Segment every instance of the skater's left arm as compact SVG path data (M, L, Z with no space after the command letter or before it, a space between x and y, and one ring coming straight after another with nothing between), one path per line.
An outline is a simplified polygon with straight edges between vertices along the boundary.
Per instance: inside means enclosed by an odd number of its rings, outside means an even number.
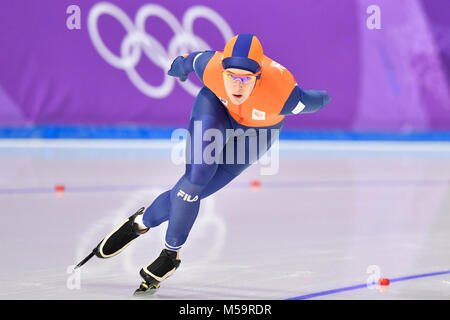
M327 105L331 101L331 96L324 90L303 90L296 84L283 107L279 115L289 115L303 113L312 113L317 111L321 109Z

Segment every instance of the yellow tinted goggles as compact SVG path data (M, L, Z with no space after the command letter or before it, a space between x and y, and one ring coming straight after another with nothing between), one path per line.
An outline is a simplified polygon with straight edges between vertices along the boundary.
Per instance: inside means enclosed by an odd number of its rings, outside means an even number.
M237 80L244 84L250 83L251 81L255 79L259 76L260 72L259 72L255 74L248 74L244 75L240 74L235 74L229 71L225 70L224 72L223 70L223 77L228 80L233 81L233 82Z

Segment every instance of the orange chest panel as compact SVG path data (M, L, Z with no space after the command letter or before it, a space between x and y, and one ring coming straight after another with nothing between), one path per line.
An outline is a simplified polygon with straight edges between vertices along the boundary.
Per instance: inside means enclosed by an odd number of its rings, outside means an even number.
M285 103L297 83L291 73L285 68L268 57L264 57L263 62L261 76L257 81L255 87L247 100L242 105L234 105L229 99L225 89L224 82L222 74L223 70L222 63L222 52L216 52L207 65L203 74L203 82L219 99L228 110L231 116L240 124L251 127L262 127L275 125L284 119L284 115L279 115Z

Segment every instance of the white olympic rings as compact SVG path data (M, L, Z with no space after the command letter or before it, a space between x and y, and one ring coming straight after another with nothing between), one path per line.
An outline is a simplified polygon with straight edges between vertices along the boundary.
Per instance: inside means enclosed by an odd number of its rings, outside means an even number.
M108 63L116 68L124 70L133 84L144 94L153 98L164 98L170 94L175 84L175 78L167 75L172 61L178 56L191 51L199 51L211 49L205 41L193 34L193 23L198 18L207 19L217 27L223 37L225 43L233 37L233 33L227 22L216 12L212 9L204 6L193 6L186 11L181 24L171 12L155 3L142 6L137 12L134 23L119 7L107 2L100 2L93 6L88 15L88 30L94 46L98 52ZM99 17L106 14L112 16L124 27L127 33L121 44L120 51L120 56L115 55L104 43L99 33L98 22ZM170 27L174 34L169 43L167 52L159 41L144 30L147 19L152 16L159 17ZM135 68L141 57L142 53L156 65L163 70L164 78L163 83L158 86L153 86L147 83L139 74ZM193 96L197 94L200 88L188 80L184 82L179 82L183 88Z

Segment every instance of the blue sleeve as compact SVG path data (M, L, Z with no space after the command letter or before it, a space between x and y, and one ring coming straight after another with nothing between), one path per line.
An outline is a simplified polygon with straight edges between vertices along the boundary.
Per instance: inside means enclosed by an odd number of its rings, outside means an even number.
M194 71L193 66L194 58L195 60L196 56L202 53L202 51L198 51L190 53L188 56L187 56L182 59L182 68L184 73L187 74L188 74Z
M331 99L331 97L326 91L322 90L303 90L296 85L292 91L283 108L279 115L287 115L303 113L312 113L317 111L324 107L328 104Z
M183 68L186 74L188 74L193 71L195 72L199 79L203 82L203 73L208 63L215 53L215 51L211 51L200 51L194 52L188 55L183 61Z
M197 54L193 59L193 64L192 62L193 70L201 81L203 82L203 74L206 67L211 58L213 57L216 52L217 51L211 51L207 50L209 51L204 51Z
M215 51L197 51L192 53L185 57L179 56L173 61L167 74L174 77L178 77L182 81L186 81L190 73L194 71L203 83L203 73L205 68L209 61L215 53Z

